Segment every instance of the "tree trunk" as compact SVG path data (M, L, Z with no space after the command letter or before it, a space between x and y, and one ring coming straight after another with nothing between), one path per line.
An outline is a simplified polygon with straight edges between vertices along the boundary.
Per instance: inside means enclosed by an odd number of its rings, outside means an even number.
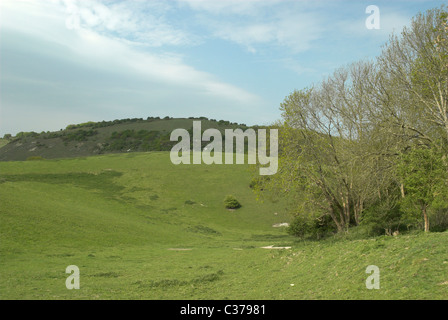
M354 214L355 222L357 226L360 224L360 217L362 213L363 209L363 201L361 199L357 199L359 200L355 203L354 210Z
M423 205L422 208L423 215L424 219L424 228L425 232L429 232L429 219L427 213L427 205Z
M329 211L329 213L332 219L335 223L337 227L338 232L344 231L343 230L343 221L339 222L334 212L334 210L332 206L330 206Z

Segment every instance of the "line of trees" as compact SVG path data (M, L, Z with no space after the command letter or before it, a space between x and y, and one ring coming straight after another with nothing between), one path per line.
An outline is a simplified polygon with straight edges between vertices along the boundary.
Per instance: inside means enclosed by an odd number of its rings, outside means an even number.
M104 150L109 151L128 151L126 150L135 151L167 151L171 150L173 143L169 140L170 134L162 131L134 130L125 130L118 132L113 132L104 145Z
M279 172L269 179L259 180L258 190L270 190L274 195L287 194L294 197L292 210L296 217L289 230L298 236L329 228L335 231L347 232L351 226L369 225L369 232L388 233L396 230L422 226L426 232L430 230L429 214L445 215L444 227L448 229L448 105L448 30L446 5L414 16L410 25L399 35L392 35L378 58L372 61L360 61L338 69L321 83L293 92L281 103L282 118L276 125L280 126L279 157Z

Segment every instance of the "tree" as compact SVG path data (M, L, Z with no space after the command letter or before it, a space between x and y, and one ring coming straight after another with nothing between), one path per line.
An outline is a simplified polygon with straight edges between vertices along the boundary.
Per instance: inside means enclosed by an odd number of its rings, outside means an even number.
M349 226L359 224L361 215L367 203L377 196L376 189L381 182L376 179L382 174L377 148L380 139L376 137L372 129L367 106L372 103L368 94L370 84L364 80L375 72L371 63L359 62L338 70L321 84L312 88L295 91L285 99L281 106L283 120L280 135L280 150L279 161L281 168L277 176L270 180L271 188L279 188L285 192L295 191L306 204L308 208L312 204L316 212L329 215L339 231L347 230Z
M426 233L430 230L428 214L428 208L433 207L448 206L448 179L447 168L441 155L436 153L435 148L415 148L402 155L397 166L397 170L399 175L403 180L406 194L402 201L406 204L417 205L421 211L424 221L424 229Z
M447 12L445 6L415 16L410 27L404 29L400 36L392 35L380 56L374 61L361 61L339 69L320 83L309 88L294 91L281 103L282 118L279 124L279 172L268 180L262 180L258 190L270 190L277 194L293 194L296 201L291 208L297 214L315 219L323 215L330 216L338 231L346 231L350 226L358 225L367 209L370 218L385 208L384 216L393 216L393 220L401 221L400 195L403 203L419 202L425 211L425 223L429 226L425 210L441 201L436 192L442 192L443 179L437 181L437 189L430 180L415 184L418 179L417 173L403 171L406 166L403 161L415 162L413 149L433 150L432 161L448 161L441 156L448 152L448 35ZM428 172L423 178L433 176ZM437 165L438 172L444 169ZM306 225L299 219L301 227Z
M401 133L408 139L418 140L426 144L438 141L441 147L448 151L448 41L447 10L445 5L439 8L428 10L425 14L421 13L412 19L410 27L405 27L400 36L392 35L382 54L378 60L381 70L382 79L377 91L381 96L380 100L382 105L381 112L383 120L389 119L389 124L401 128Z

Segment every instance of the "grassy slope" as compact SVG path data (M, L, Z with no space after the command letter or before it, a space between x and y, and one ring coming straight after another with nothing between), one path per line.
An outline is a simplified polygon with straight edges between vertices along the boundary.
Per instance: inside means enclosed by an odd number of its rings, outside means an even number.
M0 138L0 148L1 148L10 142L6 139Z
M271 224L288 221L288 217L280 203L259 203L248 186L252 174L246 165L185 165L173 166L167 152L111 155L74 159L0 163L0 299L227 299L448 299L448 252L446 248L448 233L423 234L355 241L298 242L279 228L273 228ZM80 268L81 290L65 289L65 267L73 264ZM366 267L373 264L381 269L381 290L366 290ZM224 195L233 193L244 206L232 213L223 208ZM266 250L259 247L269 245L292 245L291 250ZM169 250L174 248L192 249L187 251Z

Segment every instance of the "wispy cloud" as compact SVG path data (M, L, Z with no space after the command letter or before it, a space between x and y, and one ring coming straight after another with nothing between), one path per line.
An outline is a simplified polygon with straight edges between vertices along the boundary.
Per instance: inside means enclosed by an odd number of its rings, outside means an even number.
M155 1L133 1L115 2L107 4L103 2L92 0L63 0L67 13L66 26L70 29L76 29L83 28L95 31L97 33L147 46L156 47L167 45L188 45L196 43L199 40L194 36L172 25L172 23L167 21L166 16L169 12L171 8L167 2Z
M54 119L76 122L135 116L154 115L188 116L201 115L249 123L268 122L278 116L278 103L293 89L307 86L335 68L350 62L377 55L392 30L399 31L417 11L436 5L438 1L389 1L379 0L375 4L381 9L381 30L369 30L365 28L367 0L354 1L344 0L174 0L170 1L154 0L0 0L0 61L1 65L0 130L13 132L20 127L30 128L38 122L41 129L55 129L47 124Z
M248 118L263 102L259 96L221 80L212 74L197 69L184 62L182 55L163 50L151 50L152 46L167 45L183 45L190 42L189 37L165 26L163 21L159 24L154 22L140 28L138 10L134 8L121 9L117 7L107 8L102 4L94 1L75 7L79 2L55 1L46 3L29 1L2 1L2 76L2 114L11 117L14 113L16 118L2 119L2 130L10 124L23 122L23 113L16 111L27 109L29 114L36 113L33 119L40 119L39 110L46 110L54 115L65 113L71 116L78 111L86 121L95 114L105 114L104 108L112 114L120 113L124 116L148 114L157 115L166 114L182 116L202 114L200 110L213 108L216 114L245 114ZM142 42L149 43L150 47L135 45ZM152 32L165 29L162 33ZM157 8L153 10L167 10L164 8ZM168 37L166 33L174 34Z
M260 0L238 1L234 0L226 1L180 0L181 3L187 3L197 14L195 21L208 29L212 37L230 41L242 46L250 52L257 53L259 46L273 46L286 49L293 54L308 50L314 41L320 38L323 30L322 20L310 6L306 5L298 8L299 3L294 1Z
M274 20L269 22L240 22L236 23L223 21L221 22L209 22L209 25L213 31L213 35L219 38L231 41L243 46L249 51L253 53L257 52L257 47L264 45L273 46L287 49L289 53L299 53L307 50L312 46L312 42L320 38L320 26L314 23L314 20L305 15L295 15L294 17L280 16ZM310 29L310 25L315 25L315 27Z

